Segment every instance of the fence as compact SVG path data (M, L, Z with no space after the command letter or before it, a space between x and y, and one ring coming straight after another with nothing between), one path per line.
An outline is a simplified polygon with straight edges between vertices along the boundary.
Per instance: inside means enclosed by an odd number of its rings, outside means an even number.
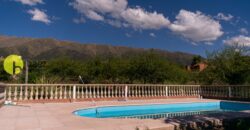
M5 94L4 91L5 93L5 88L4 84L1 84L0 82L0 108L2 106L4 102L4 98Z
M148 85L132 84L128 85L122 84L75 84L77 85L71 84L7 84L5 92L5 100L20 101L60 101L83 100L101 100L124 99L134 99L155 98L188 97L198 97L200 92L200 85Z
M76 100L74 101L89 100L111 100L118 99L116 100L133 99L163 98L174 98L199 97L201 96L207 98L220 98L218 99L226 98L235 99L233 98L242 99L246 99L250 98L250 86L212 86L190 85L162 85L128 84L129 85L123 84L6 84L5 95L5 100L18 101L68 101Z

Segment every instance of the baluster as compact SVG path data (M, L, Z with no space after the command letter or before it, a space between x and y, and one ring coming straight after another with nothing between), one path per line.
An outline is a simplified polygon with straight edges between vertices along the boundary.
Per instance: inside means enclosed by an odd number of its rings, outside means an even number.
M85 88L85 98L89 98L88 87L89 86L84 86Z
M173 90L173 96L176 96L177 90L176 91L176 86L172 86Z
M29 100L33 100L33 90L34 86L31 86L31 88Z
M169 86L166 86L165 89L165 96L168 97L169 95Z
M12 94L12 90L13 86L9 86L9 95L8 99L9 101L12 100L13 95Z
M128 91L130 96L133 97L134 96L134 92L133 87L132 85L128 87Z
M54 86L51 86L50 89L50 94L49 99L54 99L54 91L53 93L54 89Z
M112 84L111 86L111 96L113 99L115 90L114 88L115 88Z
M89 86L89 98L93 98L92 91L92 86Z
M63 86L64 90L63 99L67 99L67 87L65 85Z
M81 99L79 98L84 99L85 95L84 97L84 87L82 86L77 86L78 90L77 88L77 98L79 99Z
M68 91L69 97L67 98L72 99L73 98L72 94L73 94L72 90L73 92L73 86L75 85L69 85L68 87L69 91L69 93Z
M185 96L187 96L185 95L189 92L186 92L186 87L185 86L181 86L182 88L182 95Z
M145 97L145 86L142 85L141 88L141 97Z
M96 98L100 98L100 86L98 85L96 89L97 90L96 94Z
M161 98L163 95L163 86L159 86L160 91L159 92Z
M93 92L93 98L96 98L95 92L96 93L95 91L96 87L94 86L92 86Z
M129 87L126 85L124 86L122 86L122 97L127 97L125 96L126 92L125 93L126 90L126 86ZM127 92L127 96L129 96L129 92ZM129 91L129 90L128 89L128 91Z
M27 92L28 94L27 87L29 87L25 85L25 91L24 96L24 100L28 100L28 99L27 96L28 98Z
M86 98L87 94L86 96L86 86L81 86L82 98Z
M15 86L14 89L14 99L16 102L17 98L17 86Z
M158 85L154 86L155 93L155 97L158 97L158 86L156 86Z
M142 94L142 90L143 86L140 85L138 86L139 90L139 97L143 97Z
M197 96L198 94L197 95L198 91L197 93L197 87L193 86L192 89L191 95L193 96Z
M161 88L163 87L159 86L157 87L158 91L158 96L161 97L161 92L162 92Z
M100 84L99 88L100 90L100 98L101 98L105 97L103 95L104 93L103 92L103 88Z
M177 93L176 86L171 87L173 88L173 96L176 96Z
M6 86L4 92L4 100L7 100L8 98L8 86Z
M42 84L41 89L41 94L40 99L44 99L44 86Z
M134 92L135 90L134 96L137 97L138 95L138 89L137 91L138 88L136 84L134 87Z
M118 85L113 86L115 87L114 97L116 97L117 99L118 95Z
M141 86L141 97L145 97L145 87L147 86Z
M150 86L151 96L152 98L154 95L154 90L153 86Z
M60 91L59 99L62 99L63 91L63 86L61 84L60 86L59 93Z
M119 85L118 90L118 97L121 98L122 96L122 86Z
M58 86L55 86L55 98L53 99L58 99Z
M177 90L176 91L176 86L172 86L173 92L173 96L176 96Z
M20 91L19 100L23 100L23 88L22 90L23 86L22 84L20 87Z
M39 93L38 92L39 86L37 86L35 92L35 100L38 100L38 97Z
M75 94L75 98L77 99L81 98L81 95L80 86L77 86L76 84L75 89L76 93Z
M45 100L49 99L48 98L48 86L44 86L45 88Z
M155 97L156 96L155 93L155 86L152 86L152 96Z
M163 93L164 89L163 91L163 86L158 87L160 88L160 96L163 97Z
M107 86L104 85L103 88L103 97L106 98L107 97L107 93L106 89L107 91Z
M166 91L168 92L165 92L169 95L167 96L172 96L171 92L172 94L172 86L166 86Z

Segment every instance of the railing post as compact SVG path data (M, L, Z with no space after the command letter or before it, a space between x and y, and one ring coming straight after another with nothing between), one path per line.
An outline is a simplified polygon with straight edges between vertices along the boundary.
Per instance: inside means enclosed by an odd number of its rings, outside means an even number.
M165 96L168 97L169 96L168 93L168 86L166 86L165 89Z
M125 100L127 100L128 96L128 86L126 84L125 89Z
M73 88L73 98L75 101L76 97L76 85L74 85Z
M230 99L232 96L231 86L229 86L228 89L229 90L228 93L229 91L228 95Z
M0 84L0 108L4 103L4 101L6 100L6 96L7 92L6 94L6 88L5 84L1 83Z

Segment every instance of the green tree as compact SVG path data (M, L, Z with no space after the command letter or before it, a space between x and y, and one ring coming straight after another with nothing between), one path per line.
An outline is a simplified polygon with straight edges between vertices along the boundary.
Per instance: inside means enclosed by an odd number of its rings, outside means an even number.
M208 68L200 74L201 79L201 82L208 84L246 84L249 77L250 69L250 62L249 57L247 54L248 51L243 48L236 46L234 47L227 47L220 51L215 52L209 55L208 60Z

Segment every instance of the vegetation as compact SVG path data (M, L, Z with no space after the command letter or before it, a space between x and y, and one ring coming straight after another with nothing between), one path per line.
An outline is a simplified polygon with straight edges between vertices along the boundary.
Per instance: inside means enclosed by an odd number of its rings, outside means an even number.
M207 60L208 66L204 71L199 74L200 79L199 79L201 83L206 84L229 84L233 85L236 84L249 84L250 82L250 63L249 50L248 50L243 47L236 46L234 47L227 47L220 51L214 52L208 55L208 59Z
M187 71L184 65L171 62L157 53L153 51L126 57L117 57L111 56L107 58L97 57L83 61L65 57L46 61L29 61L29 83L118 83L116 84L126 83L130 84L135 83L140 83L161 84L165 83L170 84L250 84L250 58L248 54L248 51L243 48L235 47L227 47L222 50L209 54L206 60L199 56L194 57L191 66L205 60L208 66L204 71L200 72L195 71L193 72ZM17 79L6 74L1 65L0 70L1 73L0 80L6 82L24 83L24 73L19 75Z

